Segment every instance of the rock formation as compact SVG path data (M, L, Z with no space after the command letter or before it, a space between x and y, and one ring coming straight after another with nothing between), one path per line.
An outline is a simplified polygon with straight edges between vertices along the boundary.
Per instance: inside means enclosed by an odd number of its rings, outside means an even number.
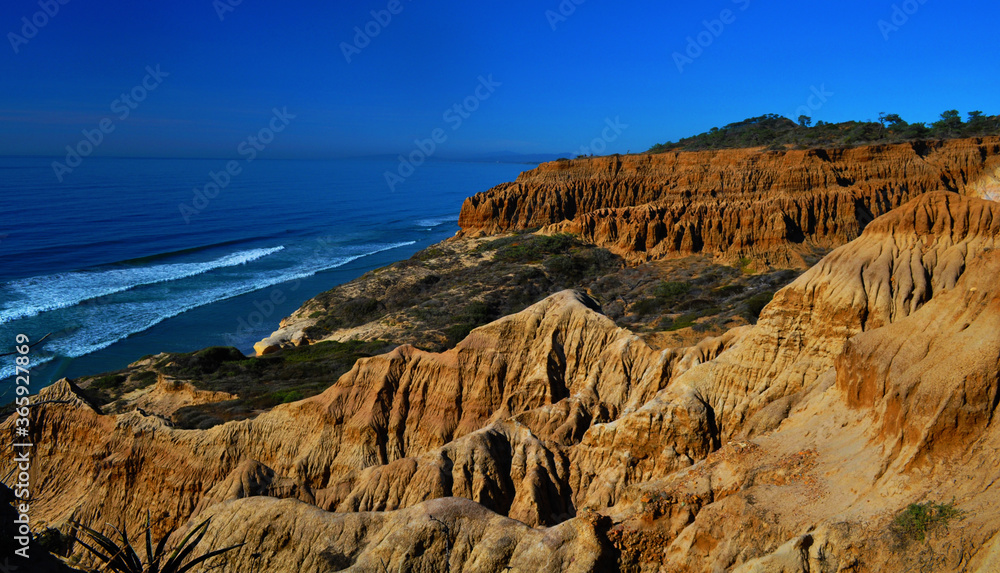
M1000 522L997 407L1000 396L1000 204L947 191L917 193L915 178L902 194L916 197L867 225L857 240L837 249L775 296L756 323L688 348L653 350L634 334L618 327L583 293L563 291L519 313L476 329L456 348L437 354L404 345L387 354L361 360L321 395L206 430L179 430L152 413L101 414L66 380L44 391L30 415L36 452L32 481L41 484L33 510L42 523L62 526L71 518L92 524L119 523L136 533L149 508L159 531L212 517L206 545L248 544L218 561L222 571L795 571L994 571L1000 563ZM892 528L893 518L911 502L953 502L961 517L917 543ZM174 409L188 392L166 392L167 387L151 390L151 403ZM508 221L538 223L513 206ZM925 157L966 148L946 144L927 152ZM952 167L952 181L969 181L970 172ZM868 162L862 172L880 173L879 162Z
M925 192L945 189L972 196L988 198L1000 196L1000 137L859 147L847 149L768 151L748 149L599 157L547 163L520 175L514 183L505 183L466 199L458 221L464 234L493 233L514 229L544 227L547 232L571 232L634 261L705 251L729 262L745 257L768 264L803 265L802 255L814 247L836 247L856 238L870 221Z

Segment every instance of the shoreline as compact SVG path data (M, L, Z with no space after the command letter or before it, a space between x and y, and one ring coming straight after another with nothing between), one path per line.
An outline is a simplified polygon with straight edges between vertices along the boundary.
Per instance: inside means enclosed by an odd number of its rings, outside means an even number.
M458 206L471 193L517 177L524 165L437 162L409 181L407 195L391 195L380 177L386 161L271 161L254 163L188 225L177 213L177 205L189 199L185 181L203 181L206 161L100 158L81 167L69 185L54 187L46 182L47 166L41 159L21 160L6 159L4 165L19 165L0 186L12 201L33 198L32 226L2 239L12 273L22 284L0 289L0 311L17 311L19 306L59 307L0 325L0 339L24 332L34 337L55 333L36 353L38 363L52 356L76 356L41 364L36 371L38 384L122 368L145 354L196 350L211 345L230 344L249 352L253 344L277 328L277 323L310 297L368 271L402 259L453 234ZM59 218L40 210L41 204L74 205L75 232L69 234ZM227 259L241 248L279 249L283 251L240 266ZM332 270L340 261L389 244L416 242L398 252L375 253ZM125 203L120 218L105 219L108 203ZM174 266L202 266L217 259L219 269L181 269ZM43 258L32 254L42 240L51 245ZM57 277L35 289L31 277ZM9 378L0 385L0 395L11 389ZM294 277L302 277L303 287L292 290ZM188 278L171 280L176 273Z
M452 236L446 232L437 231L433 234L444 236L395 249L363 257L339 267L318 272L311 276L282 282L230 298L215 301L167 318L143 331L132 334L105 347L78 357L59 357L33 369L35 380L46 379L45 383L33 385L33 394L65 377L75 378L99 375L119 371L145 356L167 352L192 352L213 346L233 346L248 356L254 356L253 343L278 327L279 323L314 296L360 277L365 273L405 260L420 250ZM203 326L214 323L231 325L213 334L206 334ZM14 382L12 377L1 380L5 384ZM246 326L250 326L250 331L240 331Z

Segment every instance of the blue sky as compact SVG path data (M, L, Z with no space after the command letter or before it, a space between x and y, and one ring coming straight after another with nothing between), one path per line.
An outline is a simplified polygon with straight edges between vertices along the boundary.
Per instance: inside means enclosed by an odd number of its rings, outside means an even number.
M272 157L333 157L405 153L440 128L447 136L437 147L441 158L509 151L524 153L572 153L609 134L605 153L635 151L765 112L794 117L806 105L815 120L875 119L880 111L894 112L911 121L933 121L945 108L999 114L1000 78L993 39L1000 8L993 3L939 0L812 2L765 2L761 0L714 0L703 2L572 0L497 1L363 0L323 2L279 2L259 0L89 1L41 0L55 16L44 15L38 0L6 0L0 20L6 40L0 51L0 155L60 155L108 117L111 128L94 155L236 157L239 143L268 126L276 107L296 116L261 155ZM154 86L124 119L111 106L144 81ZM147 65L168 74L157 84L147 79ZM378 30L378 35L355 42L356 28ZM482 77L493 82L491 90L475 95ZM446 111L462 103L470 105L459 117ZM45 25L24 30L23 17ZM384 25L372 21L380 10ZM619 130L604 129L617 119Z

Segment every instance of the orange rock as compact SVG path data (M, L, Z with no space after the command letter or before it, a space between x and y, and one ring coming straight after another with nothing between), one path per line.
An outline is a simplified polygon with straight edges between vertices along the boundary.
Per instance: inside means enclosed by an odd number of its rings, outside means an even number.
M573 232L634 262L706 251L729 263L744 257L768 264L803 265L801 255L814 247L831 248L854 240L871 220L928 191L948 190L977 197L1000 197L1000 137L987 138L872 146L846 149L778 151L747 149L601 157L547 163L465 201L458 221L464 234L494 233L516 229L544 227L546 232Z
M208 545L249 544L223 559L223 571L425 570L628 571L993 571L1000 555L1000 511L997 408L1000 386L1000 203L930 191L868 225L860 238L836 250L774 297L755 326L738 329L690 348L656 351L610 320L583 294L567 291L474 331L452 351L431 354L408 346L361 361L320 396L275 408L256 417L203 430L178 430L159 417L134 411L111 417L88 405L67 380L43 391L32 413L32 481L39 489L31 511L39 523L123 523L136 535L151 508L159 536L165 528L212 516ZM909 551L899 552L889 524L911 502L953 500L965 517ZM183 393L161 388L149 405L170 408ZM2 459L0 472L14 470L10 457ZM7 419L0 429L11 433L15 418Z

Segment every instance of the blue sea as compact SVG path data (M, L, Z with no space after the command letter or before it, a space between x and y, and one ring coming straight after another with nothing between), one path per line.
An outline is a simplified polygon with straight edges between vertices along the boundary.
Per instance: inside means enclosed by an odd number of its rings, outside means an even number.
M234 346L247 353L306 300L367 271L400 260L457 232L457 216L464 198L515 177L530 166L520 164L428 162L391 192L383 174L398 167L395 160L259 160L242 164L240 172L225 181L226 160L89 158L59 183L47 158L0 158L0 270L0 353L12 352L17 334L26 334L33 343L50 336L30 350L32 392L56 380L119 369L147 354L191 351L214 345ZM0 404L13 400L14 355L0 357Z

